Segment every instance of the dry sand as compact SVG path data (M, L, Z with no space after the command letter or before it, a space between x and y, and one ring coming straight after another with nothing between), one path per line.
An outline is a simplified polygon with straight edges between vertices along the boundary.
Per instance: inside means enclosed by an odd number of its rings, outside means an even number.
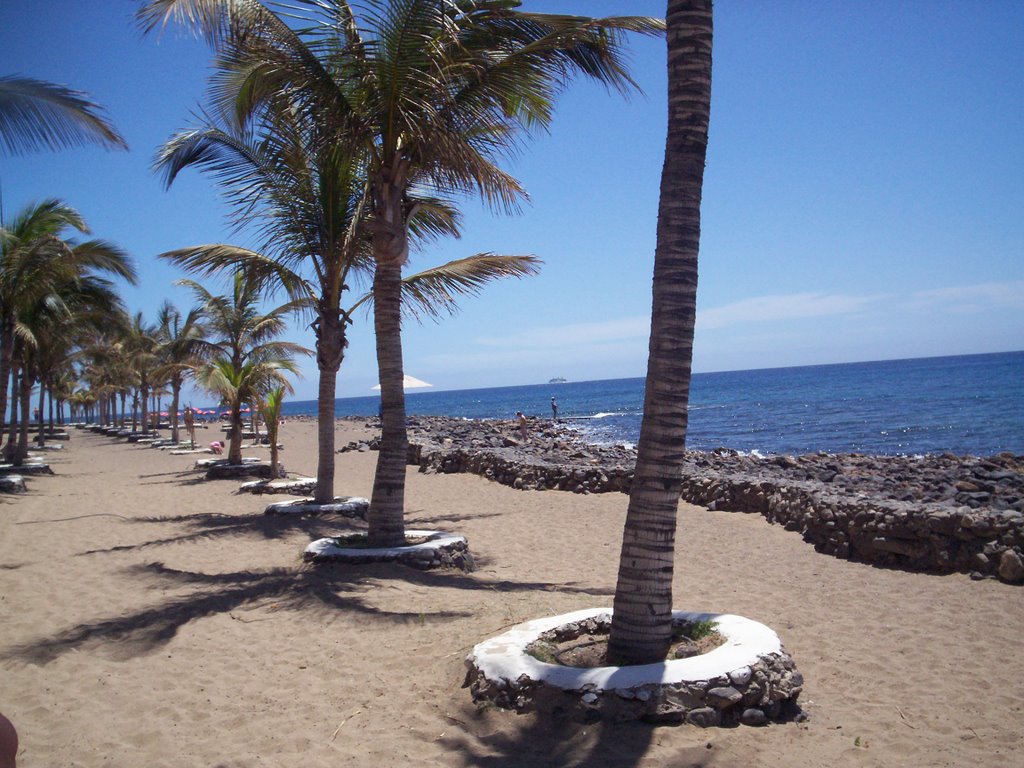
M236 481L199 482L189 470L195 460L76 431L67 450L49 457L57 476L32 478L28 496L0 498L0 708L20 730L19 766L336 766L341 765L492 766L1010 766L1024 763L1023 592L1002 583L880 569L816 554L799 536L752 516L681 507L675 591L678 608L740 613L776 628L807 680L801 701L811 718L807 723L705 730L684 726L551 724L538 716L475 708L462 684L464 656L473 644L521 620L611 603L625 497L515 491L474 476L423 476L410 468L407 495L408 522L465 533L479 564L476 573L420 572L395 565L315 569L300 563L301 548L312 538L352 530L359 523L338 519L267 519L260 513L273 497L235 496ZM284 427L282 459L291 472L315 471L314 425L292 421ZM376 453L338 455L338 493L369 495ZM359 428L346 423L338 428L340 446Z

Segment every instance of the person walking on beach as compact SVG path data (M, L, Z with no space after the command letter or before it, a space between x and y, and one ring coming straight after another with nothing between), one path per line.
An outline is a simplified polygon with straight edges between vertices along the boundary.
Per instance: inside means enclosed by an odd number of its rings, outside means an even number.
M516 416L521 439L525 442L528 438L527 425L527 419L521 411L517 411Z
M184 424L190 439L191 445L191 449L195 450L195 414L191 406L185 408L184 417Z
M558 406L554 397L551 397L551 406L553 417L553 421L558 421Z

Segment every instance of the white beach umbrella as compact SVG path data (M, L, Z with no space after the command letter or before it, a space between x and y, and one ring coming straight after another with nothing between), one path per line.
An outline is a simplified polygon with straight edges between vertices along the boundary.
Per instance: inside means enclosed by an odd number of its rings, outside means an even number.
M408 375L403 376L403 389L406 390L419 388L432 387L433 385L429 383ZM377 391L381 390L380 383L371 388L372 390Z

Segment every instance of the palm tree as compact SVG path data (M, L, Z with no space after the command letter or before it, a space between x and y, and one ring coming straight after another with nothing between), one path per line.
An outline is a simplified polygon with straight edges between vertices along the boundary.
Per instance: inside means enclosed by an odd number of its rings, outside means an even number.
M263 419L266 425L270 448L271 477L279 476L278 463L279 452L278 445L279 428L286 387L282 385L268 391L258 404L258 413Z
M358 167L350 155L326 140L325 134L333 129L312 115L293 112L282 98L267 115L255 132L211 123L177 134L163 147L157 163L170 187L179 172L191 164L214 174L239 211L239 221L255 223L265 238L260 252L225 244L214 244L176 250L160 255L200 275L242 270L260 274L285 287L289 297L313 313L318 379L318 463L315 499L323 503L334 499L334 416L336 381L346 345L346 326L351 321L340 305L351 278L368 269L367 247L357 228L364 190Z
M205 329L202 323L203 313L201 307L194 307L185 316L169 302L165 302L158 311L157 324L158 354L160 361L154 374L167 380L171 387L171 401L170 412L172 439L175 443L179 442L179 427L178 412L181 389L185 381L202 361L202 342L205 337Z
M229 407L231 414L231 428L229 442L228 464L237 464L241 462L241 447L242 407L247 404L257 409L268 392L279 389L291 391L291 386L284 374L299 372L294 361L290 356L276 355L269 349L252 352L239 366L228 357L218 357L203 365L197 371L197 384L220 397ZM276 475L276 448L271 459L271 474Z
M124 345L133 379L133 431L136 431L136 415L140 416L141 431L145 433L149 431L150 424L149 413L149 396L154 383L156 369L159 365L157 327L145 322L142 312L137 312L127 321L124 339Z
M242 124L286 93L294 111L330 121L341 141L357 148L366 163L368 224L374 268L374 318L383 415L381 447L368 519L370 544L385 546L404 544L404 494L407 445L401 340L402 270L409 255L411 225L420 209L414 194L419 186L449 194L477 193L491 206L510 211L526 196L519 183L496 166L496 159L512 150L522 129L547 126L551 118L551 97L578 71L626 92L633 84L622 63L619 43L622 29L656 34L663 27L658 20L629 17L602 20L518 12L508 0L400 0L367 2L361 19L344 0L326 0L288 9L290 18L301 17L303 31L298 33L257 0L153 0L138 14L143 27L151 30L174 18L199 28L221 53L213 97Z
M209 361L197 370L196 380L202 386L220 395L229 405L231 412L228 463L241 463L242 405L247 402L255 404L268 385L285 383L281 371L295 372L294 355L311 353L304 346L276 339L287 329L287 316L297 310L296 303L290 302L263 313L258 306L263 286L261 280L252 273L240 271L233 276L230 294L214 295L201 285L191 280L181 280L180 284L190 287L203 307L208 335L207 339L199 342Z
M109 322L109 317L122 312L121 301L107 280L91 273L80 264L74 265L62 260L63 283L52 282L45 300L23 307L18 320L19 332L16 337L15 354L21 371L20 402L21 421L14 458L15 462L24 460L28 449L28 397L34 383L39 382L39 443L43 443L44 396L48 385L55 380L59 372L69 367L83 331ZM74 248L69 255L74 256Z
M0 76L0 154L18 155L39 148L55 149L91 143L113 148L128 149L125 141L101 115L99 106L88 99L88 95L63 86L31 78L12 76Z
M654 272L651 332L644 410L621 552L609 646L609 658L620 664L645 664L663 660L670 645L675 532L685 441L695 315L700 225L700 208L710 112L712 57L712 0L669 0L667 16L668 40L668 132L661 187Z
M52 250L42 246L55 239L69 227L84 232L86 225L78 213L58 200L53 199L24 208L11 223L0 222L0 409L6 410L19 313L39 303L52 288L55 263Z
M88 227L77 212L59 200L51 199L39 204L28 205L9 225L0 225L0 409L7 407L8 383L11 377L17 338L31 342L31 333L19 318L37 313L43 305L53 312L67 312L63 294L84 296L111 289L104 275L121 277L134 284L136 277L129 258L120 248L106 241L95 239L79 243L64 238L68 228L88 234ZM10 455L17 440L9 441L6 453ZM75 293L75 288L81 288L85 293Z
M211 122L177 134L162 150L157 162L169 186L180 171L192 164L215 175L237 207L241 220L256 222L266 235L261 253L221 243L182 249L161 255L192 271L207 275L240 268L262 272L283 285L293 299L313 308L318 370L318 467L314 502L327 503L334 499L335 447L334 413L337 375L343 360L351 312L342 308L342 297L351 279L368 282L373 272L365 215L367 199L365 160L359 157L360 147L337 137L339 127L324 119L323 113L297 109L287 94L278 94L250 128ZM417 276L421 300L432 291L426 284L444 280L449 291L442 299L458 294L462 276L469 291L479 280L532 273L532 257L501 257L483 254ZM420 197L418 214L410 224L420 243L439 233L457 233L457 213L441 201Z

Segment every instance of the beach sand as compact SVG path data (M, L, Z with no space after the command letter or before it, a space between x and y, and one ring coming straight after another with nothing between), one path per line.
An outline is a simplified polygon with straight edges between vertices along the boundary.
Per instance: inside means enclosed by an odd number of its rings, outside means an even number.
M31 478L28 495L0 498L0 707L20 734L19 766L315 766L408 764L418 766L1005 766L1024 763L1024 602L1020 588L960 575L934 576L881 569L817 554L800 536L753 516L681 506L674 596L677 608L745 614L776 629L807 680L801 702L811 720L759 728L707 729L629 724L553 724L541 717L476 707L463 687L464 657L474 644L520 621L611 603L626 497L518 491L469 475L423 475L408 469L407 523L466 534L478 564L476 573L422 572L395 565L315 568L301 564L301 550L312 538L355 530L358 520L264 518L264 504L287 497L236 495L238 481L203 482L190 470L196 457L177 456L76 431L66 449L47 456L57 475ZM282 428L283 462L291 473L315 474L315 424L291 421ZM337 493L369 495L376 452L338 454ZM347 421L338 427L338 446L355 437L362 427Z

